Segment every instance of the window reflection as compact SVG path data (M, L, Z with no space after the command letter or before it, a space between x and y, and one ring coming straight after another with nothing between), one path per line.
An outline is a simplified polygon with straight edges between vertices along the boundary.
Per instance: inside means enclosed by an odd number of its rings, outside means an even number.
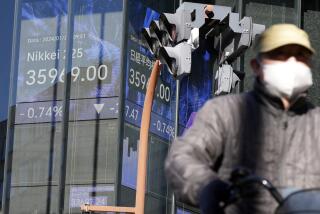
M25 0L20 3L21 17L19 28L15 30L19 36L17 60L17 82L16 107L12 143L11 160L8 173L10 181L9 193L10 201L7 201L7 213L56 213L58 209L60 170L61 163L62 133L63 106L66 59L71 61L71 96L69 114L68 138L66 170L65 191L63 197L65 199L64 210L69 213L79 212L81 203L89 203L99 205L114 205L115 198L118 146L117 142L118 132L119 97L121 73L120 69L122 34L123 26L119 25L122 21L122 15L123 6L122 1L114 0L104 0L100 1L88 0L77 1L72 9L74 14L73 43L70 59L67 58L67 43L68 0Z

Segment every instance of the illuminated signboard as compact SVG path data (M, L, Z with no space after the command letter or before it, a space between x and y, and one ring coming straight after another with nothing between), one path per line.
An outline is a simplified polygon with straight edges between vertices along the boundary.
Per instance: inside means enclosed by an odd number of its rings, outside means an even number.
M119 113L119 104L118 97L112 97L110 98L91 99L85 100L70 100L70 106L69 119L70 121L81 120L104 119L117 118ZM15 123L17 124L32 123L47 122L51 122L54 118L54 121L58 122L62 121L63 111L62 101L58 101L54 102L50 101L44 102L21 103L16 105L16 115L17 115Z
M21 14L17 31L18 38L16 42L19 48L16 56L17 70L14 129L11 158L11 177L9 213L57 213L59 193L59 183L61 159L63 106L66 63L68 59L66 55L68 35L67 24L69 9L67 0L24 0L19 3ZM71 212L78 212L81 202L88 202L98 205L113 205L115 201L115 185L117 181L118 131L119 99L121 80L121 47L123 26L119 25L123 19L123 2L118 0L76 0L72 9L74 14L73 39L73 44L71 52L71 83L69 117L65 189L65 209Z
M128 189L135 189L136 185L137 167L137 149L139 142L139 128L141 124L141 119L146 89L153 64L156 60L143 44L140 32L143 27L147 27L153 19L159 19L159 13L151 9L144 6L141 1L131 0L128 3L128 25L126 74L125 107L124 111L125 121L123 141L122 160L122 171L121 183L123 186L123 194L127 195ZM170 197L163 170L164 163L167 153L170 141L174 138L175 99L176 83L174 78L170 75L165 66L163 66L156 86L155 95L152 107L150 127L148 158L147 185L147 189L148 197L155 197L156 202L162 204L168 203L165 201L160 201L164 198ZM207 52L201 47L193 52L192 73L181 81L179 109L179 135L181 135L188 122L190 116L195 114L198 109L211 97L213 72L212 58L211 54ZM161 211L155 210L154 213L161 213Z
M62 104L65 75L67 28L67 1L58 0L52 1L30 1L22 2L22 8L18 74L17 83L17 104L16 124L23 123L50 122L51 120L60 121L62 117ZM120 89L120 53L122 28L118 24L122 19L122 2L116 1L102 1L82 0L77 2L75 10L72 56L71 81L71 114L75 109L80 118L72 118L72 120L79 120L96 119L95 114L87 113L94 111L103 113L101 119L112 118L117 118L118 103L113 97L118 97ZM88 98L95 98L95 100L88 100Z
M17 96L17 102L22 102L39 101L56 99L58 100L62 98L62 91L65 78L65 70L67 31L67 1L56 0L54 1L25 1L22 6L22 13L20 43ZM106 97L119 95L120 67L120 48L122 28L117 24L122 18L122 2L116 1L101 1L95 2L91 0L82 0L77 2L78 8L75 8L75 13L73 35L72 62L71 76L72 78L71 99L78 98Z

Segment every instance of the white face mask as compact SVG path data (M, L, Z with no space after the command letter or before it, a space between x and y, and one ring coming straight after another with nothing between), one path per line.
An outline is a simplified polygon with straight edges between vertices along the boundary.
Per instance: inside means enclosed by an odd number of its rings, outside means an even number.
M291 98L307 90L312 84L312 76L311 69L305 64L299 61L296 61L295 57L291 57L286 61L278 61L271 64L262 64L263 76L263 80L267 88L272 90L270 92L279 97L285 96L283 97Z

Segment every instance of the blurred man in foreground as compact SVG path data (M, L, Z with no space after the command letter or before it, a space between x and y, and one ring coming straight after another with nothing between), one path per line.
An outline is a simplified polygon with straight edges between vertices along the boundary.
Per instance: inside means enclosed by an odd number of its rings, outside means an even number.
M223 213L221 203L226 201L229 196L229 179L232 169L241 166L252 170L254 174L267 178L281 190L291 190L308 188L320 186L320 133L318 129L320 125L320 110L307 101L306 96L308 88L312 85L311 58L315 52L311 45L307 33L292 24L278 24L270 27L261 35L255 47L257 52L256 58L251 60L251 67L256 75L256 79L253 90L247 93L216 97L206 103L197 114L192 126L183 135L175 140L170 150L166 161L165 168L168 180L179 200L195 205L199 205L202 213ZM227 207L225 213L255 214L273 213L276 206L274 199L266 192L260 191L255 197L247 198Z

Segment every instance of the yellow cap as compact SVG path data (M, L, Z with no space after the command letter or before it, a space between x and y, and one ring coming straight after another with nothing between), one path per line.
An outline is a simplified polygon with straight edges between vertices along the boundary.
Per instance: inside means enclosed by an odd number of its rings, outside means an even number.
M256 48L259 53L263 53L268 52L285 45L294 44L300 45L306 48L312 52L314 55L315 51L311 46L308 34L303 30L292 24L275 24L270 27L263 32L257 42L256 47Z

